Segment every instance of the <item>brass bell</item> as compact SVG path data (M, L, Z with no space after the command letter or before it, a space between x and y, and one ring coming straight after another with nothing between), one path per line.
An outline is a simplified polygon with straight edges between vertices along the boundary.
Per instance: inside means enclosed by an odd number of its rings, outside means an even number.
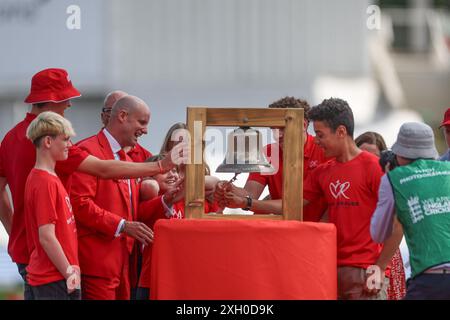
M262 136L259 131L249 127L239 127L228 135L227 149L226 156L222 164L218 166L216 172L237 173L235 174L242 173L257 172L264 173L272 173L275 171L272 165L268 161L263 152L262 140Z

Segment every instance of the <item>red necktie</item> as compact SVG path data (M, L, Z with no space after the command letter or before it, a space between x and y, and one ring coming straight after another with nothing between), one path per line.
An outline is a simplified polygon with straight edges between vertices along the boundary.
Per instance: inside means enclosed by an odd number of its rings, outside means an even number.
M134 208L132 198L132 192L131 181L128 179L124 180L127 181L129 196L130 194L130 201L131 215L133 218L134 214ZM121 161L127 161L126 158L126 154L123 149L122 149L117 152L117 153Z
M126 155L123 149L122 149L117 152L117 153L119 157L120 160L122 161L126 161Z

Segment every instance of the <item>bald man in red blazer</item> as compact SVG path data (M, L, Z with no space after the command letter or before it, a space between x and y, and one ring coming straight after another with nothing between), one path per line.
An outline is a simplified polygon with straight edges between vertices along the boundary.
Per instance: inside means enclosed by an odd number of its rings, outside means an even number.
M71 199L78 229L79 251L79 256L82 279L82 299L101 300L130 299L129 260L133 247L135 238L144 244L148 244L152 241L153 235L151 229L144 224L137 221L138 196L139 194L135 179L118 179L108 180L81 173L76 173L73 178L71 194ZM109 160L119 159L123 161L133 161L122 149L131 146L135 145L139 136L146 133L149 120L149 111L147 105L141 100L132 96L127 96L117 101L111 113L111 119L107 127L95 135L80 142L79 147L100 159Z
M129 269L130 273L129 279L131 291L131 299L135 300L136 291L137 289L140 271L141 267L142 255L141 251L142 246L137 242L136 242L130 257ZM101 117L103 128L108 126L111 114L112 109L115 103L120 99L128 95L129 94L125 92L120 90L116 90L109 93L106 97L102 108ZM153 154L143 147L138 143L133 147L129 147L126 153L134 162L144 162Z

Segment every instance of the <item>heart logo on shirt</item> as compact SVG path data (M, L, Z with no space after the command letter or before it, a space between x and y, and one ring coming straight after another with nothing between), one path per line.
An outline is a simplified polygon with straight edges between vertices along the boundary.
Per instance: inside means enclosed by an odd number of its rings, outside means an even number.
M350 185L350 183L348 182L340 183L340 181L338 180L334 183L330 183L329 188L330 191L332 195L335 199L338 199L341 194L344 198L349 199L345 194L345 191L349 189Z

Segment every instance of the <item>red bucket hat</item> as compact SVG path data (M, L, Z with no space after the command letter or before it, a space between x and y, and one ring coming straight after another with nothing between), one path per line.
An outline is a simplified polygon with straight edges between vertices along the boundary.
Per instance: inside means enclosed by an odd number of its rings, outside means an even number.
M443 119L441 124L439 128L441 128L443 126L450 125L450 108L448 108L445 113L444 115L444 119Z
M52 102L57 103L81 96L80 92L73 86L68 74L66 70L62 69L52 68L50 69L46 69L39 72L34 75L31 82L31 89L30 93L25 100L25 103L34 104L48 102Z

